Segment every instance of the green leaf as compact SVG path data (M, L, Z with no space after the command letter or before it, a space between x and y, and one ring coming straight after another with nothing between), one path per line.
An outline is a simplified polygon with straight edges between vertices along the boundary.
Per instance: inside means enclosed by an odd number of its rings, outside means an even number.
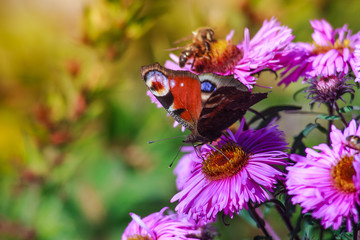
M347 113L353 111L360 111L360 106L346 106L342 108L338 111L341 113Z
M280 118L280 114L278 114L282 111L292 111L299 110L302 108L298 106L288 105L279 105L281 106L276 106L270 107L262 111L253 117L248 123L250 125L254 123L256 121L262 119L262 121L261 121L256 129L259 129L265 127L271 122L274 120L279 120Z
M309 134L312 130L317 129L321 132L325 134L327 134L327 130L319 124L317 123L309 123L295 138L294 136L294 141L292 147L291 153L295 153L297 152L304 155L305 153L305 149L306 147L302 140Z
M303 87L305 88L302 88L295 92L293 96L293 99L296 100L296 96L300 93L304 91L307 87Z
M321 115L317 115L315 119L315 123L318 119L328 120L329 121L335 120L339 120L340 118L339 116L331 115L323 114L319 114Z
M321 125L316 123L315 123L311 123L307 125L301 133L301 136L302 134L304 138L305 137L314 129L319 127Z

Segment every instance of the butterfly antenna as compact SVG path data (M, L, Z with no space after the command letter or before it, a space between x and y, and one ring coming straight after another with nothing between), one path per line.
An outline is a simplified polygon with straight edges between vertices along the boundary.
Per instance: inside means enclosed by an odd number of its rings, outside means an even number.
M208 145L212 148L217 151L225 157L228 161L232 163L231 159L228 158L221 150L217 148L213 145L211 143L207 143L207 145Z
M175 158L176 160L181 150L184 145L183 143L179 149L178 149L177 153L170 164L169 163L169 167L170 169L175 161Z
M186 135L180 135L182 136L178 136L166 138L152 141L147 142L150 144L163 141L174 139L184 137L186 137Z

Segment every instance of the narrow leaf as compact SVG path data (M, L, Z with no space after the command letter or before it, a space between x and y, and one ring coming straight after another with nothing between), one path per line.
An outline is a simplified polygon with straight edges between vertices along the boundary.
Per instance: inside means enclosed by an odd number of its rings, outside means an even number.
M318 119L328 120L329 121L335 120L339 120L340 118L339 116L331 115L323 114L319 114L321 115L317 115L315 119L315 123Z
M341 113L347 113L353 111L360 111L360 106L346 106L342 108L338 111Z

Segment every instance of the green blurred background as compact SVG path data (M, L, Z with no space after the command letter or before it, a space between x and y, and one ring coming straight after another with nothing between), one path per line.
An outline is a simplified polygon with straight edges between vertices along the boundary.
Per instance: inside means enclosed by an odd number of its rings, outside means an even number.
M275 16L283 24L292 28L297 41L311 41L310 19L326 18L335 28L347 23L354 33L360 30L359 12L360 2L355 0L332 1L328 0L274 0L270 1L222 0L177 1L157 0L122 1L110 0L57 1L53 0L2 0L0 4L0 212L0 239L119 239L126 226L130 221L129 212L134 212L143 217L166 206L175 207L168 202L176 192L174 176L168 166L181 145L181 138L148 145L147 141L182 135L180 128L172 128L173 120L166 116L166 112L151 104L140 76L140 66L159 62L163 64L170 53L167 49L178 47L174 42L187 36L200 26L209 26L215 29L216 38L223 38L234 28L234 43L242 39L245 26L249 28L252 37L260 27L263 20ZM258 111L280 103L303 105L304 110L309 110L308 101L293 101L292 94L301 87L301 81L288 88L278 87L272 77L261 79L260 84L274 87L268 99L254 106ZM220 230L222 239L251 239L260 232L252 224L236 216L227 227L220 221L216 225ZM285 131L289 142L309 122L313 121L314 115L302 115L288 114L279 121L281 129ZM281 237L287 238L287 231L276 215L269 214L268 219ZM306 140L310 146L316 144L325 139L315 130ZM315 107L315 111L325 110Z

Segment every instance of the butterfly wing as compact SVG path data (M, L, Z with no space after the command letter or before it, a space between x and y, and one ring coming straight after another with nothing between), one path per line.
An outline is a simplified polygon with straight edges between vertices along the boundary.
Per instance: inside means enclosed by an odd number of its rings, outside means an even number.
M160 64L156 63L155 64L141 67L141 76L151 92L175 120L193 132L196 128L196 124L199 118L202 106L201 101L201 87L199 77L191 72L183 71L175 71L162 67Z
M211 140L215 140L220 137L223 130L224 130L243 117L243 116L250 107L256 103L267 97L267 93L253 93L244 85L237 80L230 76L221 76L210 73L200 74L199 78L201 82L202 90L202 99L203 107L198 121L197 130L200 135Z

